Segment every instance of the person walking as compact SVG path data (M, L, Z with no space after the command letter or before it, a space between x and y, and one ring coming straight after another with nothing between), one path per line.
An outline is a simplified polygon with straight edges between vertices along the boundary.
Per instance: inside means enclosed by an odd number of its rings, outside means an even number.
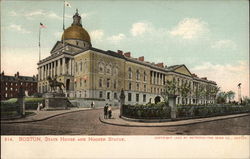
M91 108L94 108L94 101L92 101L91 104Z
M112 112L111 103L108 107L108 117L110 120L112 116Z
M108 113L108 105L107 103L104 107L104 119L107 119Z

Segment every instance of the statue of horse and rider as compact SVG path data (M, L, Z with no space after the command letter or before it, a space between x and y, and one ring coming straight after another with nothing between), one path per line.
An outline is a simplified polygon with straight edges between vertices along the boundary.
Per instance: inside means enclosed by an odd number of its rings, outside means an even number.
M52 89L55 93L57 87L59 87L60 90L63 91L62 87L62 85L64 89L65 87L65 86L63 82L59 82L56 80L57 76L56 75L54 79L53 79L49 76L48 75L47 79L49 83L50 88L51 86L51 91Z

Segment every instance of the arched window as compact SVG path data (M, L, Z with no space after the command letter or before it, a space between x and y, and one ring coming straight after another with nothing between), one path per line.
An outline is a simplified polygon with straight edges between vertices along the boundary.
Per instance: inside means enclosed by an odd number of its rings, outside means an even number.
M100 77L99 82L99 87L102 87L102 79Z
M140 86L138 82L137 84L137 89L138 91Z
M144 72L144 81L145 83L147 79L147 75L145 71Z
M129 66L128 73L129 79L132 79L132 70Z
M133 83L129 82L129 90L133 89L132 88L132 84Z
M104 72L104 66L103 62L99 62L99 67L98 65L99 69L99 72L102 73Z
M140 73L138 69L136 72L136 80L140 80Z
M106 70L107 75L108 74L112 74L112 70L111 65L112 64L107 65Z
M110 86L110 79L107 79L107 88L111 87Z

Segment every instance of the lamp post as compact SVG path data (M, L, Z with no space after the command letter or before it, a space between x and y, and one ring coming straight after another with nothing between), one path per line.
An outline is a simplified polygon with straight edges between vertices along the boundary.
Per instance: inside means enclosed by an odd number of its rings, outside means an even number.
M238 100L240 103L241 104L242 103L241 96L241 83L239 83L238 86Z

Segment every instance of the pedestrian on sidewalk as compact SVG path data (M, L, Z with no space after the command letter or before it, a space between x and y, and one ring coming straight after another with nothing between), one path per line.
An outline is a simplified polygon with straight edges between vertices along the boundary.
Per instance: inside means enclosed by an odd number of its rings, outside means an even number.
M94 108L94 101L92 101L91 104L91 108Z
M104 119L107 119L108 113L108 104L106 102L106 105L104 107Z
M108 117L110 120L112 116L112 112L111 103L108 108Z

